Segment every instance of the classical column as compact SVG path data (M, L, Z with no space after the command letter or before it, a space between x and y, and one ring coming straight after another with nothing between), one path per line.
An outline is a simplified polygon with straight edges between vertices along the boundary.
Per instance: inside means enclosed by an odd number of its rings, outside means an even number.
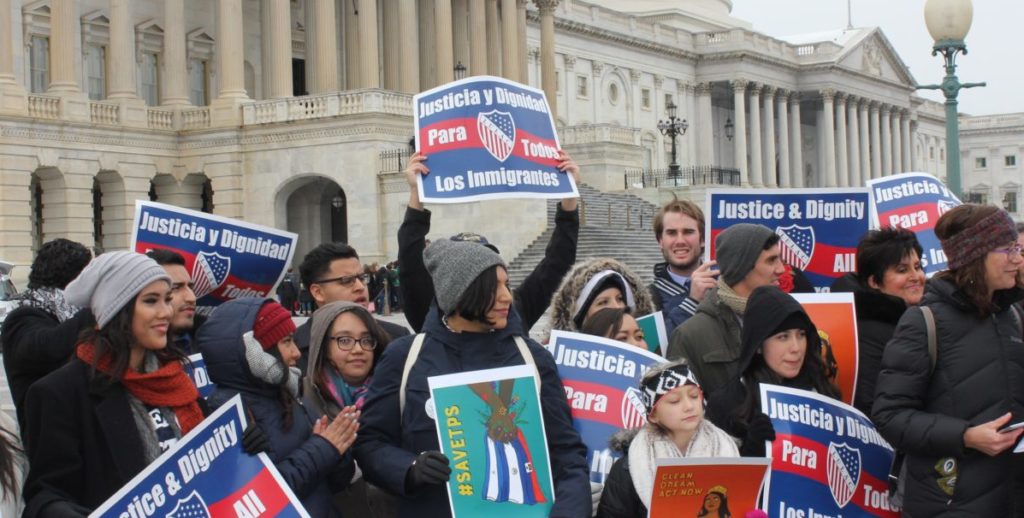
M740 172L740 180L741 186L750 186L750 179L748 175L747 160L746 112L745 101L746 88L749 82L745 80L736 80L732 82L734 94L734 114L735 118L734 125L734 156L735 166Z
M819 148L824 155L824 187L837 187L836 154L835 146L836 142L835 131L835 111L834 102L836 91L830 88L826 88L821 91L822 100L823 102L822 121L824 132L823 142L824 146Z
M776 88L769 86L764 86L764 92L765 96L763 104L764 114L764 160L762 165L764 172L764 183L766 187L774 187L778 186L776 160L775 121L775 96Z
M880 118L880 105L877 101L872 101L870 107L871 148L871 179L882 178L882 144Z
M847 134L846 105L847 100L846 95L842 93L838 93L835 98L836 121L835 119L837 156L836 155L837 183L837 187L847 187L851 185L849 175L848 150Z
M558 4L558 0L535 0L540 13L541 39L542 85L551 109L552 117L556 116L557 112L557 86L555 70L554 27L554 10Z
M695 96L694 88L692 84L684 84L676 79L676 84L678 92L685 100L686 113L687 113L691 123L690 128L695 128L694 125L698 123L699 118L697 100ZM690 137L686 139L687 155L689 159L688 165L699 165L698 158L698 141L697 130Z
M519 69L520 60L519 55L521 51L519 37L516 0L501 0L502 43L503 55L503 76L508 79L515 81L519 81L520 74ZM569 84L568 77L566 83Z
M759 84L753 83L750 86L750 109L749 114L750 118L749 127L750 134L749 149L750 156L749 179L752 187L763 187L762 152L760 102L760 97L763 86Z
M517 43L519 50L520 65L519 66L519 77L518 81L524 84L529 84L529 77L527 65L527 5L530 0L517 0Z
M778 168L779 186L785 188L791 187L790 157L789 124L787 108L789 93L780 89L776 93L776 107L778 123L778 153L779 157Z
M861 184L866 184L866 181L872 178L871 167L871 151L870 128L869 109L870 103L867 99L862 99L859 104L859 129L860 151L860 174Z
M420 92L420 71L418 26L417 19L417 0L399 0L399 25L401 48L399 59L400 63L400 88L402 92L414 94ZM480 3L474 1L469 4L471 5Z
M894 108L892 114L892 118L891 122L892 126L893 146L892 150L893 154L893 159L892 164L893 174L908 172L903 166L903 149L901 127L902 110L898 108Z
M360 46L359 54L360 58L360 80L363 88L380 88L377 19L377 0L359 0L359 13L358 17ZM450 8L449 10L449 36L450 34ZM449 45L449 60L451 49ZM334 0L325 0L333 3Z
M75 0L52 0L51 5L49 53L49 65L50 83L47 92L60 95L81 93L81 88L77 80L75 47L78 21ZM3 37L10 39L10 35L5 33ZM134 56L131 61L134 68Z
M891 120L891 106L887 105L882 105L880 113L881 117L880 121L881 133L881 157L882 177L886 177L892 175L892 160L893 156L892 149Z
M804 187L804 181L802 147L803 147L800 96L799 92L792 92L788 100L790 119L790 145L792 150L791 163L791 173L792 187Z
M264 27L268 34L270 40L267 49L269 55L267 61L268 69L264 72L269 75L269 89L267 97L273 99L285 98L293 96L292 72L291 17L290 2L282 2L274 0L267 0L262 3L264 8L269 10L269 15L266 19L269 26Z
M487 57L488 52L487 39L487 22L485 2L480 0L471 0L468 6L470 23L469 28L471 44L469 49L470 53L470 61L468 67L470 75L484 75L488 74Z
M910 171L920 171L919 158L915 152L917 139L916 131L917 121L910 121L911 113L908 111L904 119L906 127L903 130L906 136L904 139L905 151L904 155L905 160L909 160Z
M847 117L849 129L848 136L849 172L850 186L855 187L860 187L864 186L861 170L860 159L861 154L860 145L860 133L858 115L859 98L849 97L847 103L848 117Z
M308 87L309 93L314 94L333 92L338 90L336 18L335 4L334 0L311 0L306 4L313 7L312 26L314 50L313 54L314 80ZM364 13L361 5L359 16L361 20L365 15L374 16L374 31L372 47L361 47L361 54L365 57L367 53L372 53L375 63L377 54L375 13ZM290 26L289 28L289 52L290 56Z
M498 13L498 0L476 0L485 2L485 15L486 19L485 28L487 39L487 74L497 76L501 75L501 28Z
M455 67L460 63L467 69L467 76L469 75L470 57L469 21L468 10L468 0L452 0L452 15L453 61Z
M162 82L163 88L162 101L163 105L180 106L186 106L190 104L188 93L187 74L186 36L184 16L184 0L164 0L165 15L164 38L164 58L163 69L165 74ZM289 83L291 78L289 69Z
M412 38L403 36L400 26L401 9L392 4L392 9L383 9L383 36L382 41L384 49L383 64L383 88L389 90L401 90L401 68L402 64L400 54L404 45L403 40ZM462 44L468 47L468 41Z
M27 94L24 87L17 81L14 73L12 40L9 36L13 29L11 13L11 0L0 0L0 34L6 35L0 38L0 112L6 112L19 114L24 113L27 108Z
M109 0L110 6L109 45L107 55L108 91L107 98L113 100L120 100L137 99L134 28L131 17L131 4L129 0Z
M698 110L699 115L697 128L699 137L699 149L698 153L699 157L696 165L705 166L710 166L715 164L714 136L714 125L711 92L711 83L703 82L695 85L695 94L697 98Z
M454 79L454 72L452 30L452 5L451 0L435 0L435 7L434 11L435 25L436 76L438 85L450 82Z
M218 96L219 100L245 100L247 96L244 81L244 52L242 0L218 0L218 28L216 40L218 64L218 72L220 76L220 87Z

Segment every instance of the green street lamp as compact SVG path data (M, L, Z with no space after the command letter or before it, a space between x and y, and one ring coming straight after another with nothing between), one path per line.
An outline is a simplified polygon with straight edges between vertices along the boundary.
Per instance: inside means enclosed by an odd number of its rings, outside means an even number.
M945 96L947 164L947 186L955 195L960 196L961 188L958 110L957 99L960 89L985 86L987 83L961 83L956 75L956 57L958 53L967 54L965 39L972 23L973 9L972 0L927 0L925 7L925 21L929 32L934 41L932 56L941 53L944 58L946 75L940 85L917 85L915 89L926 89L941 90Z

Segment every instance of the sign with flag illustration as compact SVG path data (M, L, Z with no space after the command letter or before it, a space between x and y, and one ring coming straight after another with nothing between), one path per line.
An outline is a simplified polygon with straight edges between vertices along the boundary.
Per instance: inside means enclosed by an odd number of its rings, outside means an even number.
M646 413L638 386L642 376L650 367L667 360L647 350L602 337L556 330L552 332L547 347L554 357L572 413L574 425L588 449L588 460L591 481L603 483L614 462L620 455L609 448L608 441L613 434L622 429L636 428L646 424Z
M796 189L711 189L707 192L705 217L708 234L705 259L715 259L715 240L720 233L733 224L750 223L764 225L779 235L780 256L785 263L802 271L817 291L827 291L836 279L855 270L856 247L860 239L870 228L870 201L867 189L859 188L825 189L817 188Z
M940 243L934 232L935 225L940 215L962 203L944 184L932 175L927 173L905 173L867 181L871 196L874 228L891 227L905 228L914 232L923 250L921 261L926 274L930 276L946 268L947 260Z
M242 451L241 442L246 423L240 396L236 396L216 411L164 453L91 514L90 518L154 517L181 518L228 518L268 516L309 518L308 514L266 454L250 455Z
M746 511L757 508L758 500L771 460L766 458L707 458L686 457L656 459L656 470L648 518L742 516Z
M297 234L233 219L154 202L137 200L130 248L141 253L156 249L170 250L183 255L194 286L198 313L207 314L223 301L244 297L271 297L292 261L297 240Z
M853 404L855 394L857 374L859 366L858 337L856 322L856 311L853 293L797 293L791 294L801 305L817 328L824 347L825 361L830 356L836 361L838 371L835 381L841 392L843 401L848 404Z
M648 350L653 353L665 352L669 344L669 339L662 310L653 313L636 319L638 325L644 333L644 339L648 346Z
M419 196L424 202L458 203L497 198L562 198L579 196L572 176L557 170L560 147L550 109L543 91L498 77L476 76L446 84L414 96L413 107L417 151L426 154L430 175L418 177Z
M430 377L428 380L441 450L449 458L452 471L447 487L453 518L519 518L548 517L554 501L554 488L535 369L525 365Z
M871 421L855 408L816 393L768 384L760 384L761 407L771 420L776 433L775 441L765 443L772 465L765 491L763 510L771 516L842 516L848 518L865 517L898 517L901 511L889 504L888 476L895 452L877 431Z

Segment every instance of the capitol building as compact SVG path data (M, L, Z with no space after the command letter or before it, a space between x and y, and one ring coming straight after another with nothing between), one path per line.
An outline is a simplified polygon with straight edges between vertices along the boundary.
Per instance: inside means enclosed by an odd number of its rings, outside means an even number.
M555 111L560 143L581 166L584 184L605 192L628 192L655 204L674 195L702 201L707 188L735 186L763 187L861 187L866 180L907 171L925 171L944 178L946 154L943 106L915 95L916 81L882 31L868 27L782 38L754 31L750 22L732 17L732 0L0 0L0 260L27 266L40 243L62 236L107 252L128 246L136 200L153 200L297 232L296 259L325 239L351 242L365 262L392 260L397 256L396 234L409 195L402 170L413 134L411 95L464 76L493 74L544 89ZM1019 218L1023 114L960 118L965 198L1004 206ZM544 200L513 200L434 207L432 237L472 230L488 236L512 259L548 226ZM672 141L657 130L670 104L689 127L675 143L682 176L667 175ZM21 266L14 273L23 286L29 268Z

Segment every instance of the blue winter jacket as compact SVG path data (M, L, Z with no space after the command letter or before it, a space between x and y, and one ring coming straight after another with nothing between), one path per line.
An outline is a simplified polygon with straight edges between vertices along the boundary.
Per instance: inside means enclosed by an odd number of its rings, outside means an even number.
M258 310L265 300L258 298L234 299L221 305L214 311L196 338L212 382L216 384L216 391L207 398L212 409L225 403L237 394L241 394L246 412L266 436L271 446L267 453L284 479L312 517L336 517L341 516L332 504L332 493L343 488L352 477L354 468L351 455L342 456L328 441L311 432L317 416L311 415L296 397L292 404L292 426L287 431L283 429L284 411L280 397L280 388L261 381L251 373L245 358L243 334L252 330Z
M423 327L426 337L418 358L410 372L406 388L406 403L403 416L399 415L399 391L403 369L415 335L403 337L389 344L376 369L361 416L361 425L355 447L355 457L367 480L400 496L399 517L446 517L451 515L445 485L428 486L411 493L405 485L406 475L413 461L420 452L440 449L434 420L426 414L425 405L430 396L427 379L431 376L525 364L513 338L523 330L517 313L512 309L506 328L489 333L453 333L443 324L435 305L430 309ZM550 516L556 518L579 518L591 516L591 496L586 459L587 451L573 425L563 386L551 353L525 336L542 381L541 403L555 492L555 502Z

